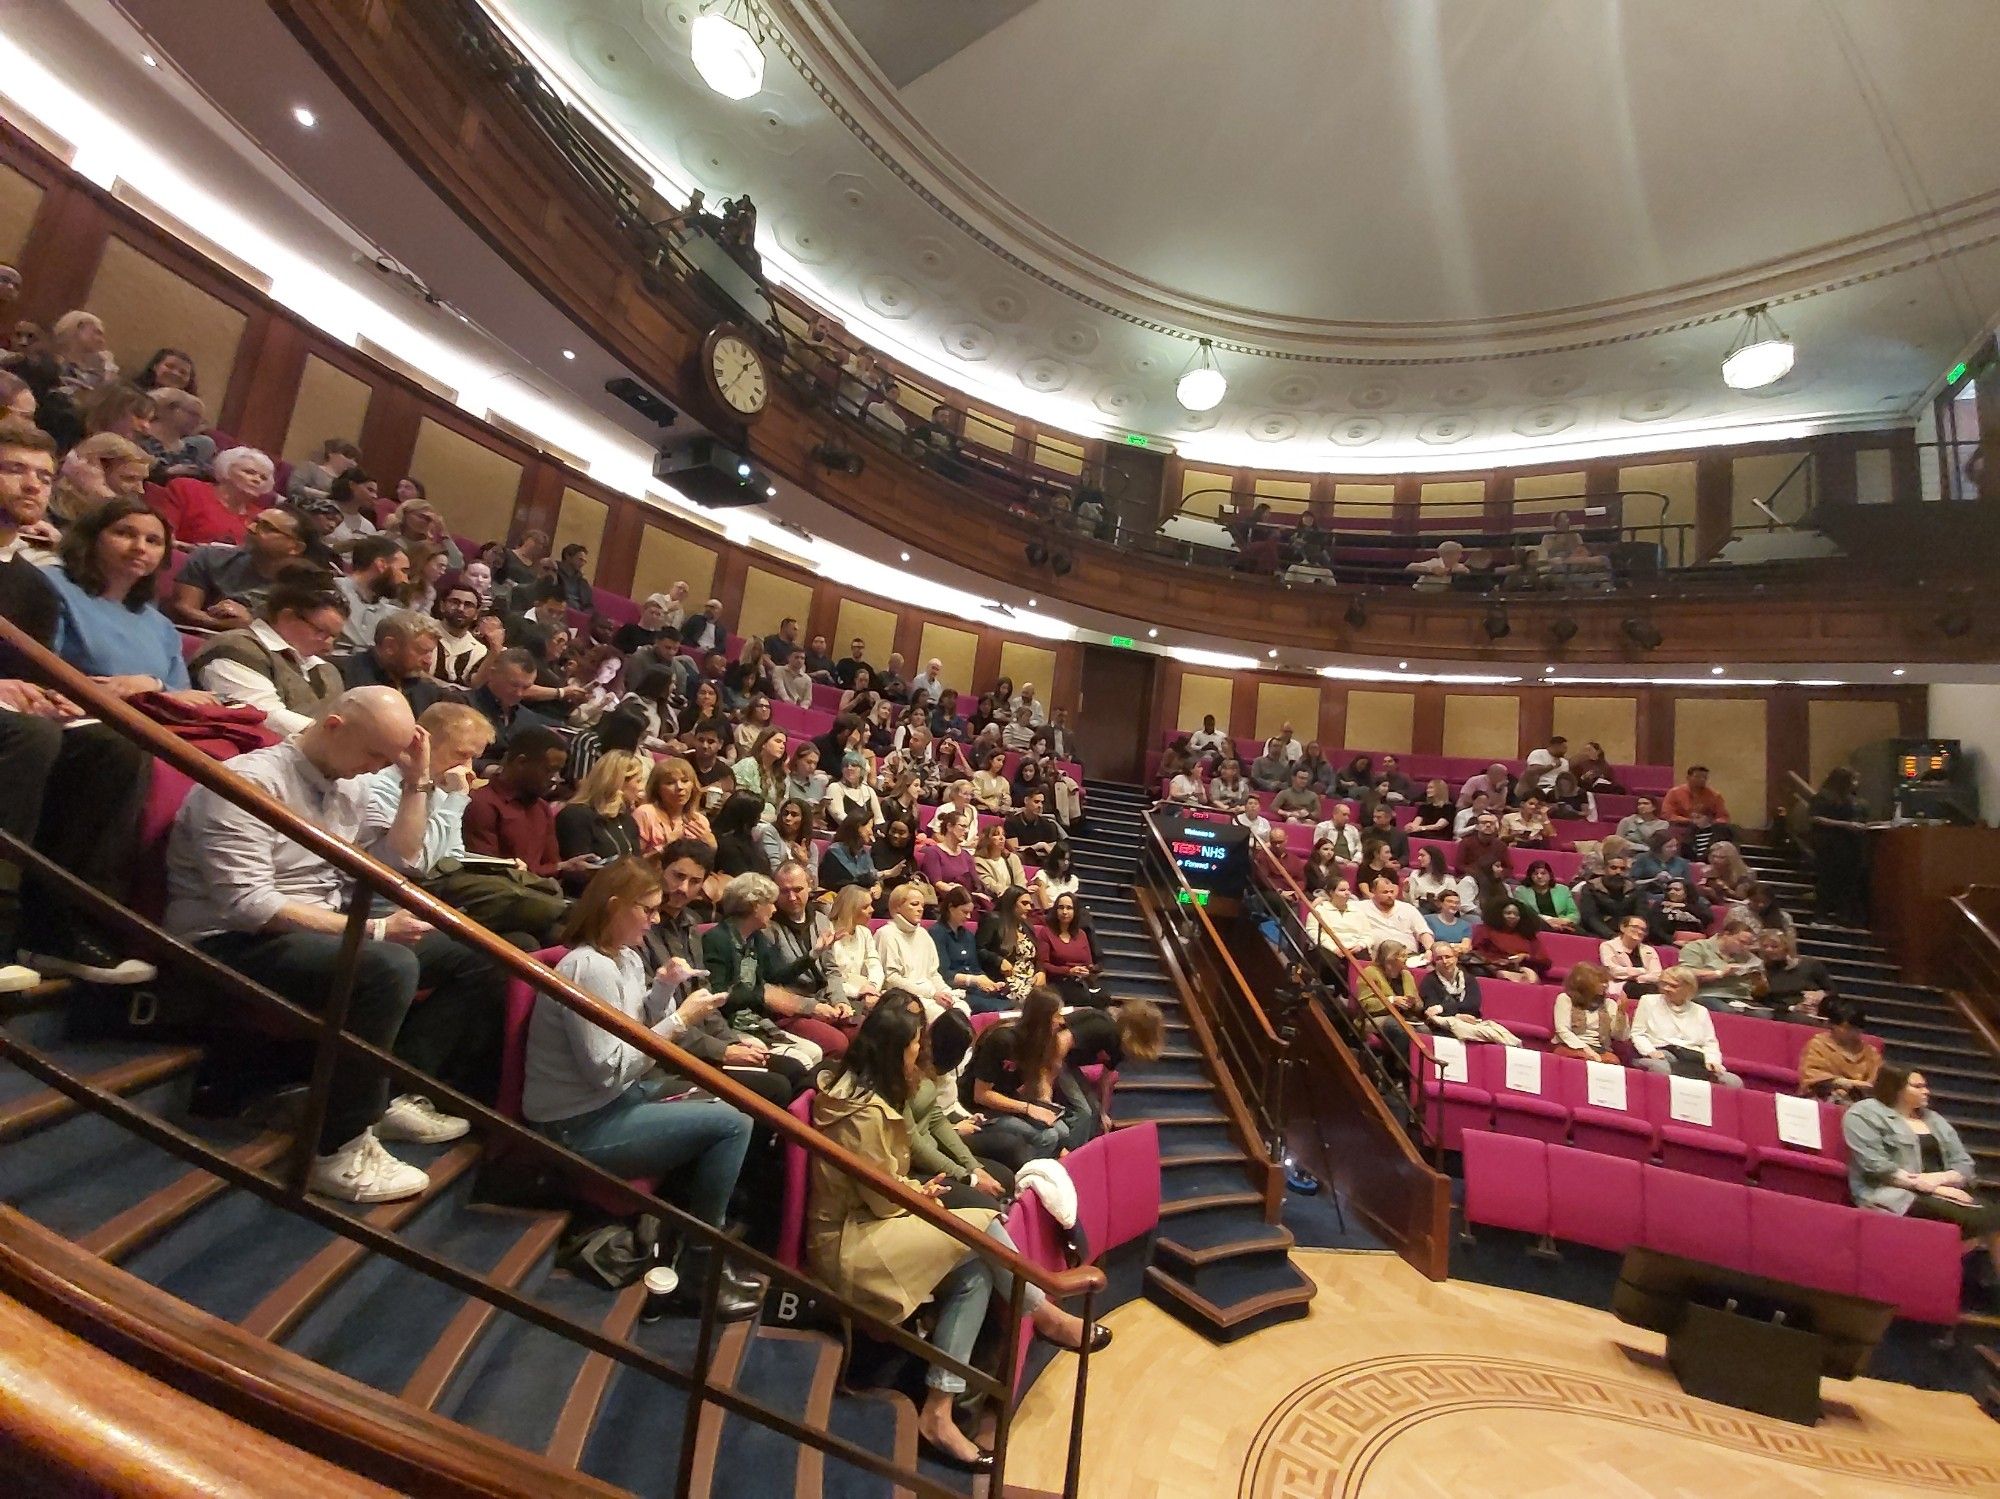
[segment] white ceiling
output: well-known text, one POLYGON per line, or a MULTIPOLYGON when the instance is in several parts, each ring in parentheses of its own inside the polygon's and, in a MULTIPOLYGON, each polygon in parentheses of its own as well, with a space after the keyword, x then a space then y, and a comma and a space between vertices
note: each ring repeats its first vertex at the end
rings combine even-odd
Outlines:
POLYGON ((1133 429, 1170 437, 1189 455, 1299 469, 1448 468, 1486 459, 1680 444, 1746 432, 1899 421, 2000 308, 1999 6, 1924 0, 1204 0, 928 0, 918 12, 877 0, 755 0, 774 27, 764 92, 735 104, 701 86, 686 56, 693 0, 492 0, 546 67, 644 150, 671 182, 755 197, 770 264, 920 366, 1019 411, 1088 430, 1133 429), (1795 375, 1755 396, 1728 392, 1717 371, 1743 306, 1770 299, 1801 350, 1795 375), (1215 413, 1190 418, 1170 392, 1198 334, 1223 342, 1231 396, 1215 413))

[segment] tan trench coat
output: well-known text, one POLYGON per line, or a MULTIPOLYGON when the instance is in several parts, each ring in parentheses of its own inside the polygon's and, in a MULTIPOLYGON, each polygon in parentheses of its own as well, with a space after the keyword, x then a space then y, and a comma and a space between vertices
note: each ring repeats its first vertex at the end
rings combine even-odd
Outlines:
MULTIPOLYGON (((807 1263, 813 1274, 862 1310, 890 1322, 902 1322, 930 1297, 937 1283, 973 1251, 929 1223, 824 1162, 814 1160, 806 1238, 807 1263)), ((816 1094, 813 1121, 827 1137, 915 1187, 921 1184, 911 1179, 908 1119, 877 1094, 859 1092, 845 1078, 816 1094)), ((975 1229, 983 1230, 998 1214, 984 1209, 957 1209, 952 1214, 975 1229)))

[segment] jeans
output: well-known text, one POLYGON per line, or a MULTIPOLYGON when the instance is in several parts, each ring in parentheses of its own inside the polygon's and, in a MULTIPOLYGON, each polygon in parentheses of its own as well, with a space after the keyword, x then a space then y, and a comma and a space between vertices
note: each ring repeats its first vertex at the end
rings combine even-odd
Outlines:
MULTIPOLYGON (((138 824, 150 782, 148 755, 113 730, 99 724, 64 730, 58 721, 0 711, 0 828, 25 840, 57 864, 107 894, 123 901, 128 885, 138 824)), ((16 937, 38 947, 49 939, 60 918, 36 910, 42 930, 18 933, 8 930, 11 913, 0 908, 0 946, 9 962, 16 937)), ((0 899, 19 887, 19 872, 13 864, 0 865, 0 899)))
POLYGON ((751 1119, 728 1104, 711 1098, 660 1100, 661 1083, 642 1079, 610 1103, 581 1115, 534 1125, 543 1135, 608 1171, 626 1178, 659 1177, 684 1166, 689 1168, 685 1207, 703 1222, 721 1227, 752 1136, 751 1119))
POLYGON ((1076 1076, 1065 1068, 1057 1072, 1052 1098, 1061 1115, 1053 1125, 1041 1125, 1017 1114, 994 1115, 965 1141, 976 1157, 991 1158, 1016 1173, 1031 1160, 1056 1158, 1062 1151, 1082 1147, 1100 1132, 1096 1111, 1076 1076))
MULTIPOLYGON (((1672 1074, 1672 1064, 1670 1059, 1664 1056, 1637 1056, 1632 1064, 1635 1068, 1658 1074, 1672 1074)), ((1744 1087, 1741 1077, 1724 1069, 1719 1073, 1711 1073, 1708 1078, 1716 1085, 1732 1088, 1744 1087)))
MULTIPOLYGON (((346 1026, 347 1033, 387 1050, 412 1067, 488 1103, 496 1095, 506 975, 484 957, 445 934, 434 932, 413 946, 364 939, 358 950, 346 1026), (415 1000, 420 988, 431 991, 420 1003, 415 1000)), ((325 1008, 342 939, 339 934, 299 932, 272 934, 229 932, 201 939, 199 948, 245 976, 311 1011, 325 1008)), ((318 1148, 325 1155, 378 1122, 389 1100, 389 1079, 363 1058, 344 1057, 335 1067, 318 1148)), ((213 1076, 237 1067, 254 1070, 256 1049, 269 1043, 260 1035, 234 1031, 218 1037, 203 1070, 213 1076)))
MULTIPOLYGON (((931 1342, 939 1351, 962 1363, 969 1362, 984 1324, 989 1302, 996 1296, 1003 1301, 1011 1299, 1013 1288, 1012 1274, 969 1248, 964 1257, 932 1290, 937 1312, 931 1342)), ((963 1393, 967 1386, 962 1376, 941 1366, 931 1366, 925 1379, 929 1388, 954 1395, 963 1393)), ((985 1229, 986 1236, 1010 1250, 1016 1248, 1001 1221, 996 1218, 985 1229)), ((1038 1286, 1028 1285, 1023 1300, 1025 1313, 1033 1314, 1047 1298, 1038 1286)))

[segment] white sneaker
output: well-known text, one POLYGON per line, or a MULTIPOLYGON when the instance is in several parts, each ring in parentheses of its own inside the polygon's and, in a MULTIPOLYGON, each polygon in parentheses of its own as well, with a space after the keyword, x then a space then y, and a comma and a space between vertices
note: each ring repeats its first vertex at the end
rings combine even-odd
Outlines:
POLYGON ((380 1139, 427 1144, 441 1143, 460 1138, 468 1133, 470 1126, 467 1120, 439 1112, 427 1097, 420 1095, 402 1095, 392 1100, 375 1130, 380 1139))
POLYGON ((36 988, 44 981, 42 975, 34 968, 19 964, 0 964, 0 994, 19 993, 36 988))
POLYGON ((383 1148, 372 1130, 364 1131, 332 1154, 315 1158, 307 1188, 322 1195, 363 1203, 395 1201, 419 1195, 427 1189, 430 1179, 425 1171, 397 1159, 383 1148))
POLYGON ((131 986, 153 982, 158 971, 155 965, 138 958, 120 956, 93 940, 88 942, 80 939, 73 943, 74 951, 67 953, 27 954, 34 967, 47 977, 65 977, 107 986, 131 986))

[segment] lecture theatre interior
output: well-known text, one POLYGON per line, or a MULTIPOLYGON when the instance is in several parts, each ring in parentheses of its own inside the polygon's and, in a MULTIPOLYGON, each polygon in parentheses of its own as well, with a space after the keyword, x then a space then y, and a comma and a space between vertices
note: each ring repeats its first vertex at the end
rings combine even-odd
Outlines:
POLYGON ((0 6, 0 1492, 25 1499, 1413 1499, 2000 1494, 2000 323, 2000 6, 1869 0, 8 0, 0 6))

